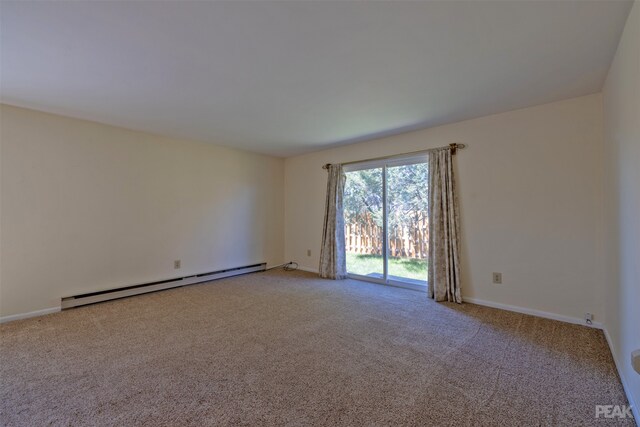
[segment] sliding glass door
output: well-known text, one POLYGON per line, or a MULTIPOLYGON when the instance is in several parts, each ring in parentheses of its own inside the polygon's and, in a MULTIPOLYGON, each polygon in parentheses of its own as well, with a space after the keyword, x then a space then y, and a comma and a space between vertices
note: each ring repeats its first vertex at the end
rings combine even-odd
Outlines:
POLYGON ((345 186, 344 206, 345 226, 345 244, 347 267, 347 271, 352 274, 380 279, 385 278, 385 268, 384 255, 385 251, 384 214, 384 168, 371 168, 346 173, 347 179, 345 186))
POLYGON ((427 284, 428 212, 428 171, 425 156, 416 157, 347 165, 345 169, 347 179, 345 189, 344 204, 347 271, 352 277, 387 284, 423 288, 427 284))

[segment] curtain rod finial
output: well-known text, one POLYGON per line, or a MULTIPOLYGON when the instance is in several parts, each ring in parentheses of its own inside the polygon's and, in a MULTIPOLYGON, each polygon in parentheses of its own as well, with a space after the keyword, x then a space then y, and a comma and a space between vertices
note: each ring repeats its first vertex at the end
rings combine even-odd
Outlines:
POLYGON ((451 150, 451 154, 454 155, 456 154, 457 149, 463 149, 467 146, 465 144, 457 143, 450 143, 449 146, 451 150))

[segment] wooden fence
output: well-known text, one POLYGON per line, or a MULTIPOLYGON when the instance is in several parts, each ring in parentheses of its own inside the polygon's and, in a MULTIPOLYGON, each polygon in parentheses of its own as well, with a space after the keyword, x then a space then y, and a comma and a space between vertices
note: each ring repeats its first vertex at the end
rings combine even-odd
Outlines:
MULTIPOLYGON (((403 214, 405 221, 390 221, 389 232, 389 256, 394 257, 404 257, 420 259, 426 259, 428 251, 428 221, 423 212, 410 212, 403 214)), ((345 229, 346 251, 351 253, 377 255, 382 255, 383 239, 383 229, 375 223, 370 215, 366 215, 346 224, 345 229)))

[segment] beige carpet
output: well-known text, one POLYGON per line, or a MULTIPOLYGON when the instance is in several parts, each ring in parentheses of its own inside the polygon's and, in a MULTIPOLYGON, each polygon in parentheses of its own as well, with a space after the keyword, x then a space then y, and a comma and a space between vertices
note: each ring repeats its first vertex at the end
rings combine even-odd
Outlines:
POLYGON ((85 307, 34 319, 12 322, 1 326, 0 373, 0 424, 7 426, 77 425, 160 426, 201 425, 452 425, 603 425, 612 421, 595 420, 595 405, 627 403, 602 331, 469 304, 459 305, 434 303, 418 292, 353 281, 327 281, 305 272, 270 271, 85 307))

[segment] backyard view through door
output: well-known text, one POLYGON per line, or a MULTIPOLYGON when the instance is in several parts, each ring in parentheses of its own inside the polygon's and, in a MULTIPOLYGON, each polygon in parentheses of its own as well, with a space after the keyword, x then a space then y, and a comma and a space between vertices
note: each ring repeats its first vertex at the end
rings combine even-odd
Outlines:
POLYGON ((360 169, 356 165, 355 170, 346 169, 347 178, 344 197, 345 239, 347 270, 350 275, 361 276, 386 283, 407 283, 417 285, 426 285, 427 277, 428 221, 428 172, 426 159, 422 158, 418 160, 388 162, 380 166, 360 169))

